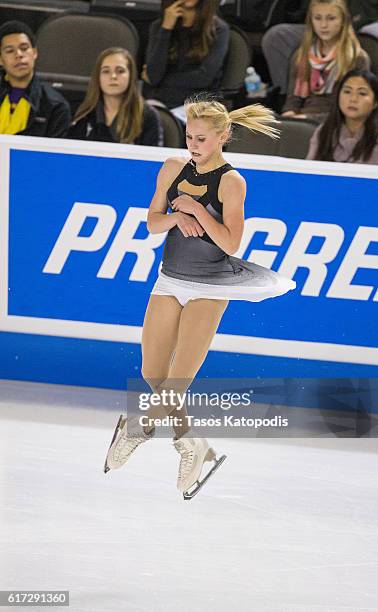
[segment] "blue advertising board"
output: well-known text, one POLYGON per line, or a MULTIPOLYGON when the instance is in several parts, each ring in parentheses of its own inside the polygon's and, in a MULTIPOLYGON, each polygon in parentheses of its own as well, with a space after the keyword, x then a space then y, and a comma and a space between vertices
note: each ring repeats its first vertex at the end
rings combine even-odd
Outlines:
MULTIPOLYGON (((0 163, 1 266, 0 281, 0 377, 6 377, 122 388, 125 379, 139 369, 141 328, 149 294, 158 274, 165 235, 149 235, 146 225, 147 212, 161 163, 170 155, 188 156, 185 151, 153 148, 1 136, 0 163), (22 367, 14 361, 15 351, 29 355, 22 367), (102 366, 110 360, 112 368, 102 366)), ((336 164, 247 155, 227 154, 227 158, 247 180, 246 221, 242 243, 236 255, 271 268, 296 281, 298 288, 282 297, 257 303, 233 302, 228 306, 201 374, 212 376, 253 375, 280 376, 377 376, 378 372, 378 229, 377 225, 378 173, 376 166, 336 164)))

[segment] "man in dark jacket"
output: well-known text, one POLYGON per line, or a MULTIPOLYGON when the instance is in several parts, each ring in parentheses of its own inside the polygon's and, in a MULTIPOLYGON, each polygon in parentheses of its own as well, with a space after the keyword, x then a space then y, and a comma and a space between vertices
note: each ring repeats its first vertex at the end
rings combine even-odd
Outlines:
POLYGON ((38 55, 34 35, 30 28, 24 23, 15 21, 10 21, 3 24, 0 28, 0 62, 4 71, 0 84, 0 134, 13 134, 50 137, 64 137, 70 124, 71 116, 69 104, 60 93, 47 84, 42 83, 34 73, 36 60, 38 55))

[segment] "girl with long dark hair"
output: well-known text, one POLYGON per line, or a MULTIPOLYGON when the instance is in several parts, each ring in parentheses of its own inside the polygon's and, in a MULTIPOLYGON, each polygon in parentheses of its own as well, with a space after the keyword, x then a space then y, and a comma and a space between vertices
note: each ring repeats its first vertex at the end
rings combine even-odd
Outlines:
POLYGON ((349 162, 354 162, 370 164, 378 164, 378 78, 372 72, 355 70, 347 73, 340 82, 334 104, 327 119, 314 133, 311 140, 307 159, 313 159, 326 161, 349 162))
POLYGON ((145 82, 144 91, 145 97, 159 100, 170 108, 181 106, 189 95, 203 90, 214 91, 219 87, 222 68, 228 48, 229 38, 229 26, 216 15, 218 0, 162 0, 163 13, 161 18, 151 24, 145 67, 141 76, 145 82))
POLYGON ((139 90, 136 67, 133 58, 127 50, 119 47, 113 47, 105 50, 100 53, 95 64, 85 99, 77 110, 73 123, 69 131, 68 137, 75 139, 161 146, 163 142, 162 130, 157 112, 145 102, 139 90))

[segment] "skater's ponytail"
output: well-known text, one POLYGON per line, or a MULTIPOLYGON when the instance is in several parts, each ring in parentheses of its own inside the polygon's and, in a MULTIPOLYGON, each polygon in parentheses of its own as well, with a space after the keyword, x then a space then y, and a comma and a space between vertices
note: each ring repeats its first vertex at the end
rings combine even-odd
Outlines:
POLYGON ((242 108, 231 111, 229 115, 232 124, 237 124, 245 127, 254 132, 260 132, 269 136, 275 139, 279 138, 280 131, 271 124, 279 124, 279 121, 275 117, 273 111, 260 104, 253 104, 242 108))
POLYGON ((237 124, 245 127, 253 132, 260 132, 272 138, 279 138, 279 131, 273 124, 280 124, 275 117, 273 111, 260 104, 254 104, 229 112, 223 104, 215 100, 209 99, 189 98, 185 103, 185 108, 187 120, 194 119, 202 119, 207 120, 218 133, 229 132, 229 136, 228 141, 231 137, 233 124, 237 124))

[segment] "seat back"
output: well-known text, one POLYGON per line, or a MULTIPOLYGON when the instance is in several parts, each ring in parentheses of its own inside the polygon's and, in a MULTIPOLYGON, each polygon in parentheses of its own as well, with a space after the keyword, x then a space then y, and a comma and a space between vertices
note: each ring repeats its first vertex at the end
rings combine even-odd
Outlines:
POLYGON ((236 94, 243 86, 247 68, 251 63, 251 49, 247 35, 239 28, 235 26, 230 26, 230 34, 229 45, 223 69, 223 73, 220 86, 223 95, 227 96, 236 94))
POLYGON ((358 38, 362 48, 367 52, 371 60, 371 70, 374 74, 378 76, 378 38, 369 34, 365 33, 359 33, 358 38))
POLYGON ((241 126, 236 126, 234 130, 233 139, 227 147, 228 152, 255 154, 262 155, 273 155, 301 159, 305 159, 308 151, 310 138, 317 126, 317 123, 304 120, 282 119, 280 127, 281 134, 279 139, 273 139, 261 133, 253 133, 246 128, 241 126))
POLYGON ((57 17, 53 17, 44 22, 37 32, 37 43, 39 54, 37 66, 37 71, 46 74, 51 73, 55 75, 68 75, 76 77, 89 77, 93 69, 96 60, 100 52, 109 47, 118 46, 128 49, 132 56, 136 60, 138 48, 138 36, 135 28, 132 23, 120 17, 74 14, 64 14, 57 17))
POLYGON ((155 110, 159 113, 159 116, 163 130, 164 138, 164 146, 174 148, 183 148, 185 145, 185 140, 183 127, 180 121, 170 112, 168 108, 153 104, 152 100, 147 102, 153 106, 155 110))
POLYGON ((9 0, 0 2, 0 24, 4 23, 7 21, 16 20, 25 23, 35 32, 49 17, 67 12, 88 13, 90 9, 90 2, 87 0, 9 0))
POLYGON ((278 149, 278 156, 301 159, 305 159, 307 155, 310 140, 318 124, 315 122, 307 120, 297 120, 287 118, 289 119, 282 119, 280 128, 281 132, 278 149))
POLYGON ((233 132, 232 140, 227 146, 227 152, 246 153, 260 155, 278 155, 279 141, 260 133, 254 133, 242 126, 235 126, 233 132))

